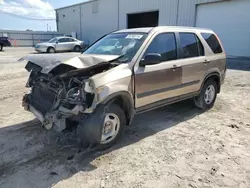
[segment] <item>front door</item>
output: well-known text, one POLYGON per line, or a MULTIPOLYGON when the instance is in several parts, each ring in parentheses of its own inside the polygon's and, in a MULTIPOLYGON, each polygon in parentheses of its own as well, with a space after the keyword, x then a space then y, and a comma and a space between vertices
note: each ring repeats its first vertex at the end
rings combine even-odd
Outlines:
POLYGON ((163 33, 155 35, 144 54, 142 60, 147 54, 152 53, 161 54, 161 63, 154 65, 138 66, 135 70, 135 80, 136 108, 143 108, 150 104, 150 105, 155 104, 157 105, 162 102, 166 99, 171 100, 175 100, 179 96, 178 92, 182 83, 182 68, 178 64, 177 51, 176 38, 175 33, 163 33))
POLYGON ((60 38, 57 43, 56 46, 56 51, 67 51, 67 50, 68 46, 67 48, 68 42, 67 38, 60 38))

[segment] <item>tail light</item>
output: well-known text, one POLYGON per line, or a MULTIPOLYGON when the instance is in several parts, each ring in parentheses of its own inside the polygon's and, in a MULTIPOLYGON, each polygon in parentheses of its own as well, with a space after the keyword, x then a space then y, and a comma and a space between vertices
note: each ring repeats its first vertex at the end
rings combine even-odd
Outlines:
POLYGON ((225 50, 224 46, 223 46, 221 41, 217 34, 215 34, 216 37, 220 44, 222 49, 225 54, 226 55, 227 55, 225 50))

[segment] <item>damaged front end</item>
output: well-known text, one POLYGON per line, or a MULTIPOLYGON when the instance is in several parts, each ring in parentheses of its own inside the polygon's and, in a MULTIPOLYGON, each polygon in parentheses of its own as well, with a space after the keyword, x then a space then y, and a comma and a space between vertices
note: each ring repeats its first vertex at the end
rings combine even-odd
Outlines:
POLYGON ((69 126, 69 122, 80 122, 83 117, 92 112, 97 104, 97 95, 93 81, 91 79, 92 76, 110 69, 117 65, 109 63, 117 57, 110 57, 102 58, 104 57, 83 56, 75 58, 64 58, 67 60, 52 58, 53 62, 47 62, 42 56, 32 57, 28 57, 25 58, 28 62, 25 68, 30 72, 30 76, 26 85, 26 87, 31 88, 30 93, 24 96, 22 105, 27 110, 31 112, 42 122, 42 126, 48 130, 53 128, 57 131, 63 131, 69 126))

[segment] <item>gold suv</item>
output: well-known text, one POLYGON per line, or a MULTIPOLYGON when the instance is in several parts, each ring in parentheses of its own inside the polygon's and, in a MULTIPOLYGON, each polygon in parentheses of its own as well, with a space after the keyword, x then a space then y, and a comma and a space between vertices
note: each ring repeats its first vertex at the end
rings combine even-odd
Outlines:
POLYGON ((23 97, 23 105, 26 110, 30 111, 41 121, 44 128, 62 131, 76 124, 78 139, 82 146, 96 145, 101 148, 107 148, 114 144, 122 134, 125 125, 130 125, 135 114, 140 113, 187 99, 193 98, 197 107, 205 110, 212 108, 223 83, 226 72, 226 55, 218 36, 212 31, 208 29, 180 27, 157 27, 153 28, 142 28, 117 31, 104 36, 79 55, 69 54, 30 55, 21 59, 29 61, 25 68, 31 73, 26 86, 30 88, 30 92, 23 97))

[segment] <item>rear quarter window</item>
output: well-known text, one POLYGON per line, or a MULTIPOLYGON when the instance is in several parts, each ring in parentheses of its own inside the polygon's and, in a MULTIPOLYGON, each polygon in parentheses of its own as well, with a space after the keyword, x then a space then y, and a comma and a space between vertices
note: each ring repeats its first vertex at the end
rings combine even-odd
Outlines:
POLYGON ((223 52, 222 48, 217 38, 214 34, 210 33, 201 33, 202 36, 205 40, 213 52, 213 53, 218 54, 223 52))

